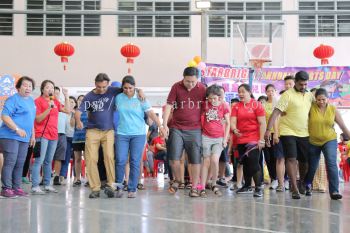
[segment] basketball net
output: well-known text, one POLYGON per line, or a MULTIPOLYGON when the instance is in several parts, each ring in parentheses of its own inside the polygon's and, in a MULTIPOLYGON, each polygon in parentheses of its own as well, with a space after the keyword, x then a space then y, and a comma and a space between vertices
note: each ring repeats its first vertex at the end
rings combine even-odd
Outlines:
POLYGON ((250 65, 253 67, 254 71, 254 77, 255 79, 261 77, 263 75, 262 68, 265 63, 271 62, 271 60, 267 59, 259 58, 261 59, 250 59, 249 62, 250 60, 250 65))

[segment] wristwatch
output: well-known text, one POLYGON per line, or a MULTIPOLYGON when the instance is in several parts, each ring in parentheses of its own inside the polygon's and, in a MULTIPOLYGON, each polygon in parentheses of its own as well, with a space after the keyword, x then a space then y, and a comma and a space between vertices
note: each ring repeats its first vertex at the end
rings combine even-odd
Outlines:
POLYGON ((17 126, 15 129, 15 131, 16 133, 19 129, 17 126))

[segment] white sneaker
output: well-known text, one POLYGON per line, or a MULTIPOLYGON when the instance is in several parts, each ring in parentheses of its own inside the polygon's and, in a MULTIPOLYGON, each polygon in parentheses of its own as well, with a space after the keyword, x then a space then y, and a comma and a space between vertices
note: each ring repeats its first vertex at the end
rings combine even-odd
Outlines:
POLYGON ((31 190, 31 194, 36 195, 44 195, 45 193, 38 185, 37 187, 33 187, 31 190))
POLYGON ((278 181, 277 180, 273 180, 271 183, 270 188, 271 189, 275 190, 276 189, 278 185, 278 181))
POLYGON ((289 180, 285 180, 284 183, 285 190, 289 190, 290 184, 289 185, 289 180))
POLYGON ((54 188, 51 186, 45 186, 44 189, 45 192, 49 192, 58 193, 58 191, 54 188))
POLYGON ((168 174, 164 174, 164 179, 168 179, 169 178, 168 174))

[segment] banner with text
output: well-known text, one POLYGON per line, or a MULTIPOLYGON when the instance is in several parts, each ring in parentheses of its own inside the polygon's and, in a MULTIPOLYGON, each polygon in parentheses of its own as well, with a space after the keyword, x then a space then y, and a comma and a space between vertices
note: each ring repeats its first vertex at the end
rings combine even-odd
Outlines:
MULTIPOLYGON (((301 70, 308 72, 309 76, 308 89, 323 87, 329 92, 329 101, 340 108, 350 108, 350 66, 322 66, 320 67, 294 67, 272 68, 263 68, 254 75, 252 90, 255 97, 257 98, 262 95, 265 95, 265 86, 270 83, 274 84, 278 92, 284 89, 284 77, 288 75, 295 75, 295 73, 301 70)), ((209 86, 215 83, 224 87, 226 94, 226 100, 229 101, 233 98, 237 98, 237 89, 240 84, 249 82, 249 68, 245 67, 232 67, 229 65, 207 63, 206 69, 202 74, 202 82, 209 86)))

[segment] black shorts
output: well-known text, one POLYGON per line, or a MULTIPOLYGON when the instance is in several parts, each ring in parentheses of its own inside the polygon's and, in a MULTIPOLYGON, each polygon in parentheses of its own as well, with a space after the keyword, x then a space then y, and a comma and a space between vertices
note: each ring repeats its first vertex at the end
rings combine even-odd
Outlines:
POLYGON ((173 160, 177 161, 181 158, 184 148, 187 154, 189 163, 192 164, 201 164, 201 157, 202 159, 201 153, 202 137, 201 130, 181 130, 173 128, 170 128, 169 137, 167 143, 167 153, 169 156, 169 160, 173 160))
POLYGON ((221 153, 219 160, 219 162, 225 162, 223 163, 229 162, 228 147, 228 146, 226 146, 221 153))
POLYGON ((285 158, 295 158, 300 162, 306 162, 308 161, 308 157, 309 141, 309 137, 305 137, 287 136, 281 136, 280 139, 282 143, 283 149, 284 154, 285 158))
POLYGON ((74 143, 72 144, 73 150, 74 151, 85 151, 85 143, 74 143))
POLYGON ((67 147, 67 142, 66 135, 64 134, 59 134, 56 150, 54 155, 53 160, 58 160, 62 161, 65 160, 65 156, 67 147))

